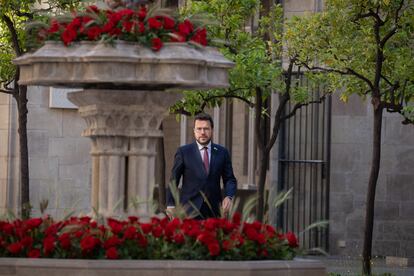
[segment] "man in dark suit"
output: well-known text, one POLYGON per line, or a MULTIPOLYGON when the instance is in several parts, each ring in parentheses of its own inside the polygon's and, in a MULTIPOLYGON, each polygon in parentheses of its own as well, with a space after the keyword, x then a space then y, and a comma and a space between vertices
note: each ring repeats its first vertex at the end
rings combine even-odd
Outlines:
MULTIPOLYGON (((227 149, 217 144, 212 143, 211 140, 214 125, 211 116, 207 114, 202 113, 195 116, 194 121, 194 134, 195 140, 193 143, 182 146, 177 149, 172 170, 171 180, 173 184, 178 185, 182 176, 183 179, 180 195, 180 202, 186 209, 188 215, 196 214, 196 218, 201 219, 220 216, 220 204, 224 213, 228 212, 231 207, 233 198, 237 189, 237 181, 233 173, 231 159, 227 149), (222 195, 220 184, 220 177, 223 181, 224 195, 222 195)), ((175 202, 170 190, 168 190, 167 197, 167 214, 172 215, 174 211, 175 202)))

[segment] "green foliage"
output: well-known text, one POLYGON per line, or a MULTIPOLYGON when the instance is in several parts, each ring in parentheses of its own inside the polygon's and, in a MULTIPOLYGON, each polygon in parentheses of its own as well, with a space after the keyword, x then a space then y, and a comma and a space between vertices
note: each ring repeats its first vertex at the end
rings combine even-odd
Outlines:
MULTIPOLYGON (((260 8, 260 1, 250 0, 239 1, 214 0, 190 1, 188 5, 181 10, 182 14, 190 18, 200 13, 211 20, 216 19, 216 24, 211 24, 208 28, 209 35, 226 57, 235 62, 235 66, 229 73, 230 89, 217 89, 205 91, 185 91, 185 97, 171 108, 171 112, 175 113, 194 114, 200 112, 205 108, 219 106, 225 98, 237 98, 248 103, 251 107, 255 104, 253 100, 258 89, 261 90, 263 99, 267 98, 273 92, 284 93, 286 89, 281 62, 283 51, 283 8, 279 5, 274 5, 268 15, 260 18, 256 24, 252 24, 260 8)), ((298 87, 292 90, 292 100, 303 103, 310 100, 307 90, 298 87)))
POLYGON ((14 76, 16 68, 11 62, 16 56, 16 55, 24 53, 34 45, 33 41, 28 40, 27 37, 26 27, 28 23, 34 20, 41 20, 45 13, 61 14, 67 11, 69 11, 79 6, 82 1, 80 0, 50 0, 46 1, 34 0, 2 0, 0 7, 0 46, 2 50, 0 53, 0 83, 4 83, 10 81, 14 76), (10 23, 9 25, 6 18, 10 19, 10 23))
POLYGON ((290 51, 296 51, 299 60, 313 69, 323 68, 322 72, 313 72, 318 79, 325 81, 330 89, 334 90, 341 89, 344 102, 352 94, 363 96, 379 92, 381 101, 393 105, 406 104, 414 99, 414 62, 414 52, 412 48, 414 41, 414 3, 410 1, 399 0, 377 1, 350 1, 328 0, 325 11, 311 16, 294 18, 288 23, 287 36, 290 51), (379 53, 383 55, 381 67, 377 67, 379 57, 379 53), (376 22, 381 22, 377 33, 375 26, 376 22))

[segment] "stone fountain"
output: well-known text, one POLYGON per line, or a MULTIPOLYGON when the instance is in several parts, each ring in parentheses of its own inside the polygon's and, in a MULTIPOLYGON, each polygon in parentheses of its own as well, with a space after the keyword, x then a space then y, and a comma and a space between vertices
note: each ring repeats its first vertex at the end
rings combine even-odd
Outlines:
POLYGON ((48 42, 34 53, 30 53, 18 58, 14 61, 20 68, 20 84, 81 88, 82 90, 70 93, 68 99, 79 107, 79 115, 85 119, 87 127, 81 135, 91 137, 92 175, 92 187, 91 206, 104 216, 118 216, 127 214, 145 216, 149 215, 150 207, 148 201, 151 197, 155 179, 156 142, 163 134, 160 128, 161 121, 168 113, 168 107, 180 98, 179 90, 185 89, 220 88, 228 86, 227 70, 233 66, 217 49, 210 47, 199 48, 183 43, 168 43, 158 52, 134 43, 119 41, 113 45, 91 42, 82 42, 66 47, 60 42, 48 42), (141 204, 132 204, 141 199, 141 204))

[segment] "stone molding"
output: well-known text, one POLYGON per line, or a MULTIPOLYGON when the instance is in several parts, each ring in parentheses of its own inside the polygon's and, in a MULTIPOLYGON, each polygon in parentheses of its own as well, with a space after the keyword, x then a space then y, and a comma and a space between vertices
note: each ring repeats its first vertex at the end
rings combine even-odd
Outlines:
POLYGON ((227 59, 214 47, 197 47, 184 43, 166 43, 160 51, 154 52, 149 48, 136 43, 117 41, 111 45, 86 41, 77 43, 65 48, 61 42, 50 41, 35 52, 24 55, 14 60, 15 65, 19 65, 21 72, 20 84, 88 88, 121 88, 157 90, 176 88, 182 89, 197 88, 213 88, 228 87, 228 81, 227 70, 235 65, 227 59))
POLYGON ((198 261, 176 260, 84 260, 52 259, 0 258, 0 274, 22 276, 35 275, 39 276, 82 275, 86 276, 99 275, 99 276, 114 275, 124 276, 131 275, 170 275, 193 276, 195 273, 199 275, 234 276, 244 276, 253 275, 257 276, 266 275, 280 276, 285 275, 298 276, 302 275, 313 276, 319 276, 326 275, 326 269, 324 265, 318 261, 295 258, 296 259, 288 261, 276 260, 252 261, 198 261))

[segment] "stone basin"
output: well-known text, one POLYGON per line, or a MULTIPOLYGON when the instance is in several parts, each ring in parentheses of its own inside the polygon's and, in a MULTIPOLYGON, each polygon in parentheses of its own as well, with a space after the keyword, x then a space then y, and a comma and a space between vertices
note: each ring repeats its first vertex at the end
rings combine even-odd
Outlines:
POLYGON ((289 261, 276 260, 254 261, 189 261, 167 260, 86 260, 48 259, 0 258, 0 275, 30 276, 34 275, 39 276, 59 276, 63 275, 90 276, 130 276, 134 275, 149 276, 160 276, 164 275, 173 276, 253 276, 326 276, 326 270, 323 264, 318 261, 302 259, 297 258, 289 261))
POLYGON ((91 42, 87 41, 73 44, 65 48, 61 42, 50 41, 35 52, 25 55, 14 60, 14 63, 20 66, 21 74, 20 84, 27 85, 38 85, 62 87, 67 87, 142 90, 162 90, 174 88, 179 89, 221 88, 228 87, 228 81, 227 70, 235 65, 227 59, 214 47, 197 47, 184 43, 166 43, 160 51, 155 52, 148 48, 135 43, 120 41, 110 44, 91 42))

